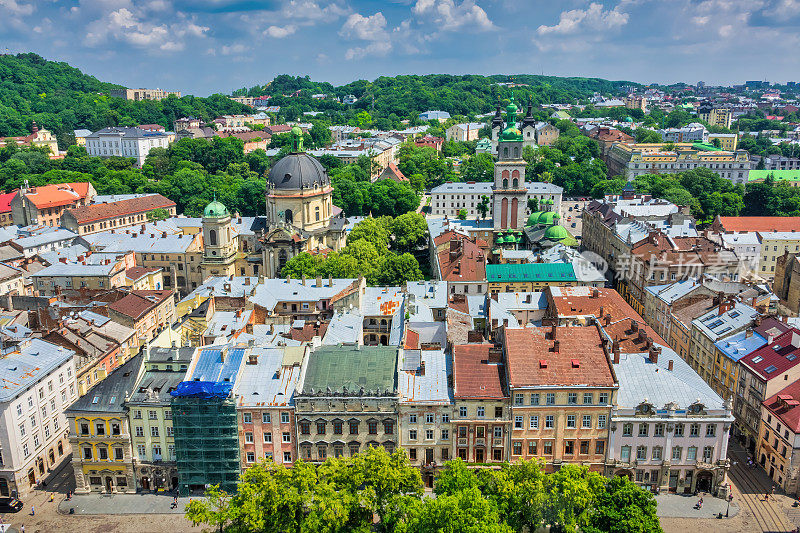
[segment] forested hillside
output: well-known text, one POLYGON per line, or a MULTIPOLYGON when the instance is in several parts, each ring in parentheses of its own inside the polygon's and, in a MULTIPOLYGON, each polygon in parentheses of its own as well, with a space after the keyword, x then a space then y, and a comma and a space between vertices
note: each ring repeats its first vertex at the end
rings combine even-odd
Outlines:
POLYGON ((0 137, 29 134, 32 121, 50 130, 59 137, 60 148, 65 149, 69 139, 64 137, 75 129, 84 128, 92 131, 114 125, 131 125, 154 123, 170 128, 174 119, 186 116, 197 116, 209 120, 226 113, 240 113, 250 109, 221 95, 202 98, 187 96, 179 99, 172 97, 159 102, 151 101, 134 102, 108 96, 109 91, 120 86, 102 82, 64 63, 48 61, 33 53, 15 55, 0 55, 0 137))

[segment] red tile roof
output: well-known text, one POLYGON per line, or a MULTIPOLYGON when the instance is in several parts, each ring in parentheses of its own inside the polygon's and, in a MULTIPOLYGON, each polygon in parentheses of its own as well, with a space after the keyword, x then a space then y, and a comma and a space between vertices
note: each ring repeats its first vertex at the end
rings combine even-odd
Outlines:
POLYGON ((800 433, 800 380, 798 380, 788 386, 764 401, 763 405, 789 429, 794 433, 800 433))
POLYGON ((488 363, 490 352, 494 347, 489 344, 468 344, 453 346, 454 397, 461 399, 502 399, 507 397, 504 391, 504 378, 503 365, 499 363, 488 363))
POLYGON ((131 267, 126 270, 126 277, 132 280, 137 281, 142 278, 152 273, 162 270, 161 268, 155 267, 140 267, 131 267))
POLYGON ((75 183, 52 184, 43 186, 31 187, 26 194, 26 198, 39 209, 68 205, 72 205, 82 199, 85 199, 89 191, 89 182, 77 182, 75 183))
POLYGON ((442 244, 450 242, 444 249, 438 252, 439 268, 442 280, 453 282, 486 281, 486 255, 476 241, 453 231, 448 231, 436 238, 435 243, 437 248, 442 244))
POLYGON ((800 330, 792 328, 773 338, 773 342, 769 343, 740 359, 740 363, 746 366, 765 381, 769 381, 800 363, 800 330), (768 373, 767 369, 771 369, 768 373))
POLYGON ((593 326, 561 326, 555 328, 555 339, 552 335, 553 327, 541 327, 518 329, 506 329, 504 333, 504 349, 506 357, 510 387, 531 386, 570 386, 574 385, 611 387, 616 383, 607 357, 603 348, 599 331, 593 326))
POLYGON ((762 232, 779 231, 790 231, 795 230, 800 231, 800 217, 790 217, 751 216, 747 217, 719 217, 720 226, 726 231, 739 232, 747 232, 758 231, 762 232))
POLYGON ((404 344, 404 349, 414 349, 416 350, 420 348, 420 338, 419 333, 411 329, 406 328, 406 336, 404 344))
POLYGON ((173 296, 172 290, 141 290, 134 291, 113 303, 108 306, 109 309, 128 317, 137 320, 146 314, 167 299, 173 296))
POLYGON ((11 206, 10 204, 12 199, 17 195, 17 191, 13 191, 15 192, 0 194, 0 213, 7 213, 11 212, 11 206))
POLYGON ((78 224, 84 224, 119 216, 139 214, 161 208, 168 209, 177 206, 174 202, 159 194, 154 194, 143 197, 121 200, 115 202, 94 204, 68 209, 67 213, 71 214, 76 220, 78 224))

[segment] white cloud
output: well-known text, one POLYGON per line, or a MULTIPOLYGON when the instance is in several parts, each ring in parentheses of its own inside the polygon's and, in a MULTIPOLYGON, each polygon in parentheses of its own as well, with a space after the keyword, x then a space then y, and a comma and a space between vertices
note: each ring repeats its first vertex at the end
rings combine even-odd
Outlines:
POLYGON ((297 28, 295 25, 279 26, 274 26, 274 25, 267 28, 264 33, 269 36, 275 38, 279 39, 284 38, 293 34, 296 32, 297 28))
POLYGON ((537 28, 538 35, 568 35, 589 30, 599 31, 616 30, 627 24, 629 19, 629 15, 618 10, 618 6, 610 10, 604 10, 602 4, 592 2, 587 9, 576 9, 562 12, 558 23, 552 26, 542 25, 537 28))
POLYGON ((220 50, 221 55, 238 55, 243 53, 249 50, 249 47, 243 44, 239 43, 238 44, 228 45, 223 45, 220 50))
POLYGON ((141 11, 135 11, 136 8, 121 7, 90 23, 87 27, 86 41, 90 45, 96 45, 113 40, 122 41, 137 47, 166 52, 174 52, 184 50, 186 38, 201 38, 209 31, 210 27, 202 26, 178 13, 178 21, 171 24, 152 22, 146 19, 141 11))
POLYGON ((351 14, 347 19, 338 34, 349 39, 358 39, 372 41, 383 40, 387 38, 386 26, 387 22, 381 11, 366 17, 358 13, 351 14))
POLYGON ((345 59, 349 60, 360 59, 367 56, 384 56, 392 50, 392 44, 388 41, 375 41, 364 47, 354 47, 347 50, 345 54, 345 59))
POLYGON ((33 4, 20 3, 15 0, 0 0, 0 12, 5 11, 14 16, 24 16, 31 15, 35 9, 33 4))
POLYGON ((472 0, 464 0, 460 4, 456 4, 455 0, 417 0, 411 12, 419 19, 426 20, 438 26, 441 31, 452 31, 467 27, 480 31, 488 31, 495 27, 485 11, 472 0))

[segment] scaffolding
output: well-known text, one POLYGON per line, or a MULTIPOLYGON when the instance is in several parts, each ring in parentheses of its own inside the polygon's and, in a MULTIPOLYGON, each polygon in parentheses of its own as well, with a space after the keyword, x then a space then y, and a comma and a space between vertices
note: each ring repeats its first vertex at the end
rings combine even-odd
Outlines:
POLYGON ((240 470, 237 416, 234 400, 228 395, 201 395, 173 396, 172 407, 175 449, 180 488, 183 494, 204 490, 207 486, 218 484, 226 492, 235 492, 240 470))

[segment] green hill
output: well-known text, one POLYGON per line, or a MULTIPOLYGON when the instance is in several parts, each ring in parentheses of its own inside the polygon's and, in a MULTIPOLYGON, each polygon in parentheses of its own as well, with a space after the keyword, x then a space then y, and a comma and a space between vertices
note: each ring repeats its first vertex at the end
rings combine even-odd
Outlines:
POLYGON ((29 134, 32 120, 52 131, 62 140, 62 136, 80 128, 95 130, 114 125, 133 125, 145 123, 158 123, 171 130, 173 120, 185 116, 197 116, 209 120, 221 114, 242 112, 247 108, 222 95, 215 95, 208 98, 199 98, 188 96, 178 99, 173 97, 159 102, 148 101, 133 102, 107 96, 110 90, 121 86, 100 81, 65 63, 49 61, 33 53, 13 55, 0 55, 0 137, 29 134))

